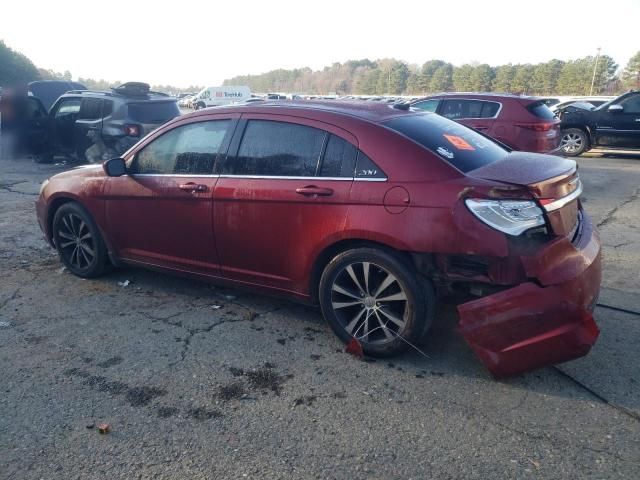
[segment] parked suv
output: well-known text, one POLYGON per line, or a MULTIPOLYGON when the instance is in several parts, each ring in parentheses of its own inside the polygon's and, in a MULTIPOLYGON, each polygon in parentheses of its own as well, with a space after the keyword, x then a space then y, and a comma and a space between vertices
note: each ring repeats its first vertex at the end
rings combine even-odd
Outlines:
POLYGON ((411 107, 435 113, 473 128, 494 138, 513 150, 543 153, 554 153, 559 147, 559 121, 544 102, 534 97, 500 94, 451 93, 434 95, 411 102, 411 107))
POLYGON ((577 156, 594 147, 612 149, 640 149, 640 91, 630 91, 596 108, 592 108, 587 104, 569 106, 560 112, 561 126, 561 151, 568 156, 577 156))
POLYGON ((507 375, 585 355, 599 334, 591 314, 600 288, 600 243, 597 231, 580 203, 581 185, 574 160, 509 150, 471 129, 437 115, 409 110, 408 106, 340 101, 266 101, 243 105, 206 109, 177 118, 146 137, 119 159, 58 174, 44 183, 36 205, 38 220, 47 240, 56 247, 63 263, 73 273, 83 278, 100 276, 109 263, 145 266, 228 285, 248 287, 320 305, 326 319, 343 342, 359 342, 367 355, 393 355, 415 344, 428 335, 438 293, 461 292, 470 300, 460 305, 460 332, 494 375, 507 375))
POLYGON ((57 155, 71 156, 83 160, 94 162, 117 156, 125 152, 141 138, 169 120, 181 114, 175 99, 166 94, 150 91, 149 84, 130 82, 108 91, 74 90, 61 95, 49 111, 47 130, 48 153, 41 158, 46 161, 57 155))

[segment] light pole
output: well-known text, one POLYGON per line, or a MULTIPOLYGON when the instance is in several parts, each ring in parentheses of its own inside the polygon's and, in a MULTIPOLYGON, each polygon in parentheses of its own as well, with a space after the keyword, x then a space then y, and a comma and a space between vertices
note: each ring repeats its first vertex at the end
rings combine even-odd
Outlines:
POLYGON ((599 57, 601 49, 599 46, 597 49, 597 53, 596 57, 595 62, 592 79, 590 90, 590 96, 593 95, 593 91, 595 80, 598 62, 599 57))

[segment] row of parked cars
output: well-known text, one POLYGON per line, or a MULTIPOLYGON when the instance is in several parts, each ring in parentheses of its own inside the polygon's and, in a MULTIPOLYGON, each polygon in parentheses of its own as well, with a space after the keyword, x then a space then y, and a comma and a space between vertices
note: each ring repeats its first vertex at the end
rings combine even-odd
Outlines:
POLYGON ((618 97, 601 98, 549 99, 516 95, 494 94, 452 93, 431 96, 409 102, 412 107, 436 113, 464 124, 492 137, 513 150, 560 154, 567 156, 577 156, 593 148, 618 149, 640 149, 640 91, 630 91, 618 97), (551 102, 552 108, 547 107, 551 102))
MULTIPOLYGON (((254 95, 247 87, 207 87, 191 98, 195 109, 214 105, 281 100, 328 100, 407 105, 413 109, 435 113, 470 127, 513 150, 576 156, 594 148, 627 149, 640 148, 640 92, 631 91, 619 97, 561 97, 545 98, 506 94, 474 93, 446 93, 422 97, 345 96, 312 98, 308 96, 277 94, 254 95)), ((58 154, 92 162, 101 161, 123 153, 145 135, 169 120, 181 114, 179 107, 190 97, 186 95, 181 99, 150 90, 149 84, 130 82, 108 91, 91 91, 78 83, 55 82, 33 82, 30 86, 28 121, 25 135, 29 149, 39 160, 48 161, 58 154)))
POLYGON ((92 163, 99 162, 122 154, 147 134, 180 114, 175 98, 161 92, 151 91, 148 84, 137 82, 129 82, 107 91, 95 91, 86 89, 83 85, 54 81, 50 82, 35 82, 29 85, 29 94, 26 100, 26 118, 20 121, 20 141, 38 161, 48 162, 58 155, 92 163))

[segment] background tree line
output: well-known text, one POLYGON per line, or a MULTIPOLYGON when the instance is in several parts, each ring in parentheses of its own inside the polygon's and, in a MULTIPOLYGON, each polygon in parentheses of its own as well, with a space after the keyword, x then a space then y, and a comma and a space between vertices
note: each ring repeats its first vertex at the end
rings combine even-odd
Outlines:
MULTIPOLYGON (((297 92, 311 94, 366 94, 371 95, 390 94, 394 95, 403 94, 415 95, 446 91, 489 91, 538 95, 560 94, 565 95, 589 95, 596 57, 590 56, 579 59, 566 61, 554 59, 544 63, 534 64, 510 64, 495 66, 474 63, 456 66, 442 60, 430 60, 421 65, 411 64, 392 58, 379 59, 374 61, 367 59, 335 63, 319 71, 303 68, 290 70, 280 69, 257 75, 237 76, 224 81, 224 85, 248 85, 254 92, 297 92)), ((0 87, 42 79, 57 79, 72 80, 72 74, 68 71, 61 73, 36 67, 25 55, 13 50, 0 39, 0 87)), ((640 89, 640 51, 630 59, 623 71, 618 72, 618 66, 611 57, 604 55, 599 56, 594 86, 594 94, 616 94, 631 88, 640 89)), ((107 89, 122 82, 78 77, 79 82, 91 89, 107 89)), ((199 91, 202 87, 194 85, 185 88, 168 85, 153 85, 152 89, 171 93, 199 91)))
MULTIPOLYGON (((421 65, 410 64, 393 58, 374 60, 351 60, 344 63, 335 63, 316 72, 308 68, 288 70, 278 69, 263 74, 238 76, 225 80, 224 85, 247 85, 255 92, 297 92, 313 94, 363 94, 367 95, 400 94, 416 95, 447 91, 476 91, 518 93, 533 95, 589 95, 596 57, 588 56, 580 59, 566 61, 555 59, 540 64, 509 64, 497 66, 476 63, 456 66, 442 60, 430 60, 421 65)), ((624 70, 618 75, 618 66, 610 56, 602 55, 598 58, 593 94, 610 94, 619 93, 630 88, 640 88, 640 51, 629 62, 624 70)))

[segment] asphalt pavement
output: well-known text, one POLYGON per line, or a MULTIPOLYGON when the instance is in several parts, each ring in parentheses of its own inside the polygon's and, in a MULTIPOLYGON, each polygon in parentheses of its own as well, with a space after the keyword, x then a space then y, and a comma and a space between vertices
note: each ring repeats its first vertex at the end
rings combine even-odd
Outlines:
POLYGON ((603 289, 595 315, 602 333, 592 352, 584 358, 498 382, 490 377, 455 331, 456 315, 453 305, 442 305, 423 354, 415 351, 394 359, 361 361, 349 355, 315 309, 245 291, 213 287, 207 284, 135 269, 119 269, 97 280, 82 280, 69 274, 43 240, 35 218, 34 203, 41 181, 69 165, 38 165, 29 160, 0 160, 0 479, 81 478, 252 479, 455 479, 547 478, 578 479, 639 479, 640 467, 640 155, 610 155, 600 152, 578 158, 586 208, 599 225, 604 245, 603 289), (100 423, 108 423, 110 433, 100 434, 100 423))

